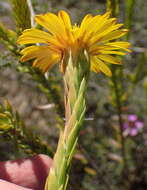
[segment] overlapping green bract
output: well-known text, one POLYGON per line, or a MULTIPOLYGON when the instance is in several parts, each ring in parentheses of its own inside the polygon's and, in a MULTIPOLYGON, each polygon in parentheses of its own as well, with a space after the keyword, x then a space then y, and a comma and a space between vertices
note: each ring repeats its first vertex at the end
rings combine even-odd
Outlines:
POLYGON ((70 53, 67 63, 67 65, 64 77, 65 95, 65 117, 66 119, 65 128, 61 130, 60 135, 60 137, 57 150, 55 154, 53 165, 53 166, 50 171, 49 175, 47 179, 45 190, 52 190, 50 189, 59 190, 66 190, 66 189, 68 182, 68 175, 71 162, 73 155, 75 151, 78 138, 80 129, 81 129, 82 124, 86 108, 85 101, 85 95, 89 74, 90 69, 89 65, 89 61, 86 59, 85 55, 82 55, 82 59, 80 56, 76 64, 74 64, 72 59, 72 55, 70 53), (83 67, 83 64, 85 64, 85 67, 83 67))

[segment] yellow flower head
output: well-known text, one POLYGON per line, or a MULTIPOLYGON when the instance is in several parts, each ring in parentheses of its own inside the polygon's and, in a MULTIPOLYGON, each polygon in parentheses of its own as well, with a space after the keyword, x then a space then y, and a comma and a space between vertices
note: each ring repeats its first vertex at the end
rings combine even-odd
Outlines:
POLYGON ((32 44, 37 43, 37 45, 32 45, 23 49, 21 52, 22 55, 21 60, 23 62, 34 59, 33 66, 40 68, 44 73, 57 63, 59 63, 62 68, 68 53, 71 52, 74 59, 78 58, 78 55, 85 50, 88 54, 90 61, 90 67, 92 71, 97 72, 101 71, 107 75, 111 77, 111 72, 109 68, 105 63, 120 64, 120 62, 117 58, 111 55, 125 55, 125 51, 129 51, 129 43, 122 41, 114 41, 114 40, 123 36, 128 31, 125 29, 120 29, 123 24, 117 24, 116 18, 110 18, 110 12, 107 12, 103 15, 99 15, 93 16, 89 14, 85 16, 80 25, 72 25, 69 15, 64 11, 59 11, 57 15, 50 13, 40 15, 36 15, 35 20, 38 24, 44 27, 47 31, 47 32, 34 28, 29 29, 25 30, 19 38, 17 42, 22 45, 27 44, 32 44))

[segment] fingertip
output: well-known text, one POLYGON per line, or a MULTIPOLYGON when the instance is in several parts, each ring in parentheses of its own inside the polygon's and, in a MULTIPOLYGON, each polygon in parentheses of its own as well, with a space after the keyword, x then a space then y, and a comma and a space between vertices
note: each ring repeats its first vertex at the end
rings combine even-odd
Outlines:
POLYGON ((22 187, 12 183, 8 182, 4 180, 1 180, 0 178, 0 189, 3 190, 33 190, 33 189, 22 187))
POLYGON ((49 156, 42 154, 38 154, 40 155, 36 155, 30 158, 24 159, 14 160, 12 161, 0 162, 0 170, 1 170, 0 174, 0 178, 24 187, 38 189, 43 189, 45 182, 47 176, 49 172, 49 170, 52 164, 52 160, 49 156))

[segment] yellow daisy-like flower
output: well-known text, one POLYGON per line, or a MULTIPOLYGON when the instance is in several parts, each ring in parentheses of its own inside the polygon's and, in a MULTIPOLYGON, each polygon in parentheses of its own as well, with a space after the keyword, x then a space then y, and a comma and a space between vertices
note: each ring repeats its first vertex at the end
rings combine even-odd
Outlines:
POLYGON ((45 72, 58 62, 63 70, 66 68, 65 61, 67 54, 71 51, 72 55, 75 60, 82 51, 86 50, 89 56, 90 60, 90 67, 92 71, 97 72, 101 71, 107 75, 111 77, 111 72, 109 68, 105 63, 120 64, 120 61, 112 55, 125 55, 125 53, 130 51, 128 42, 120 41, 113 41, 116 39, 121 37, 127 33, 127 29, 120 29, 123 24, 117 24, 117 18, 110 18, 110 12, 107 12, 103 15, 99 15, 93 16, 89 14, 85 16, 80 25, 72 25, 69 15, 64 11, 59 11, 57 15, 50 13, 35 16, 35 21, 40 25, 44 27, 47 31, 47 32, 34 28, 29 29, 25 30, 19 38, 17 42, 22 45, 27 44, 32 44, 37 43, 37 45, 32 45, 23 49, 21 52, 22 55, 21 60, 23 62, 33 59, 35 59, 32 66, 40 68, 44 72, 45 72))

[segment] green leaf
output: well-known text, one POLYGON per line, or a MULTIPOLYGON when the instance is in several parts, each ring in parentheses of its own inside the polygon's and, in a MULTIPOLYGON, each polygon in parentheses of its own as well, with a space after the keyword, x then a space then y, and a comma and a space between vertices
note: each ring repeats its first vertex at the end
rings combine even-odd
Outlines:
POLYGON ((0 113, 0 129, 5 130, 7 130, 13 127, 13 126, 9 117, 5 114, 4 113, 0 113))

